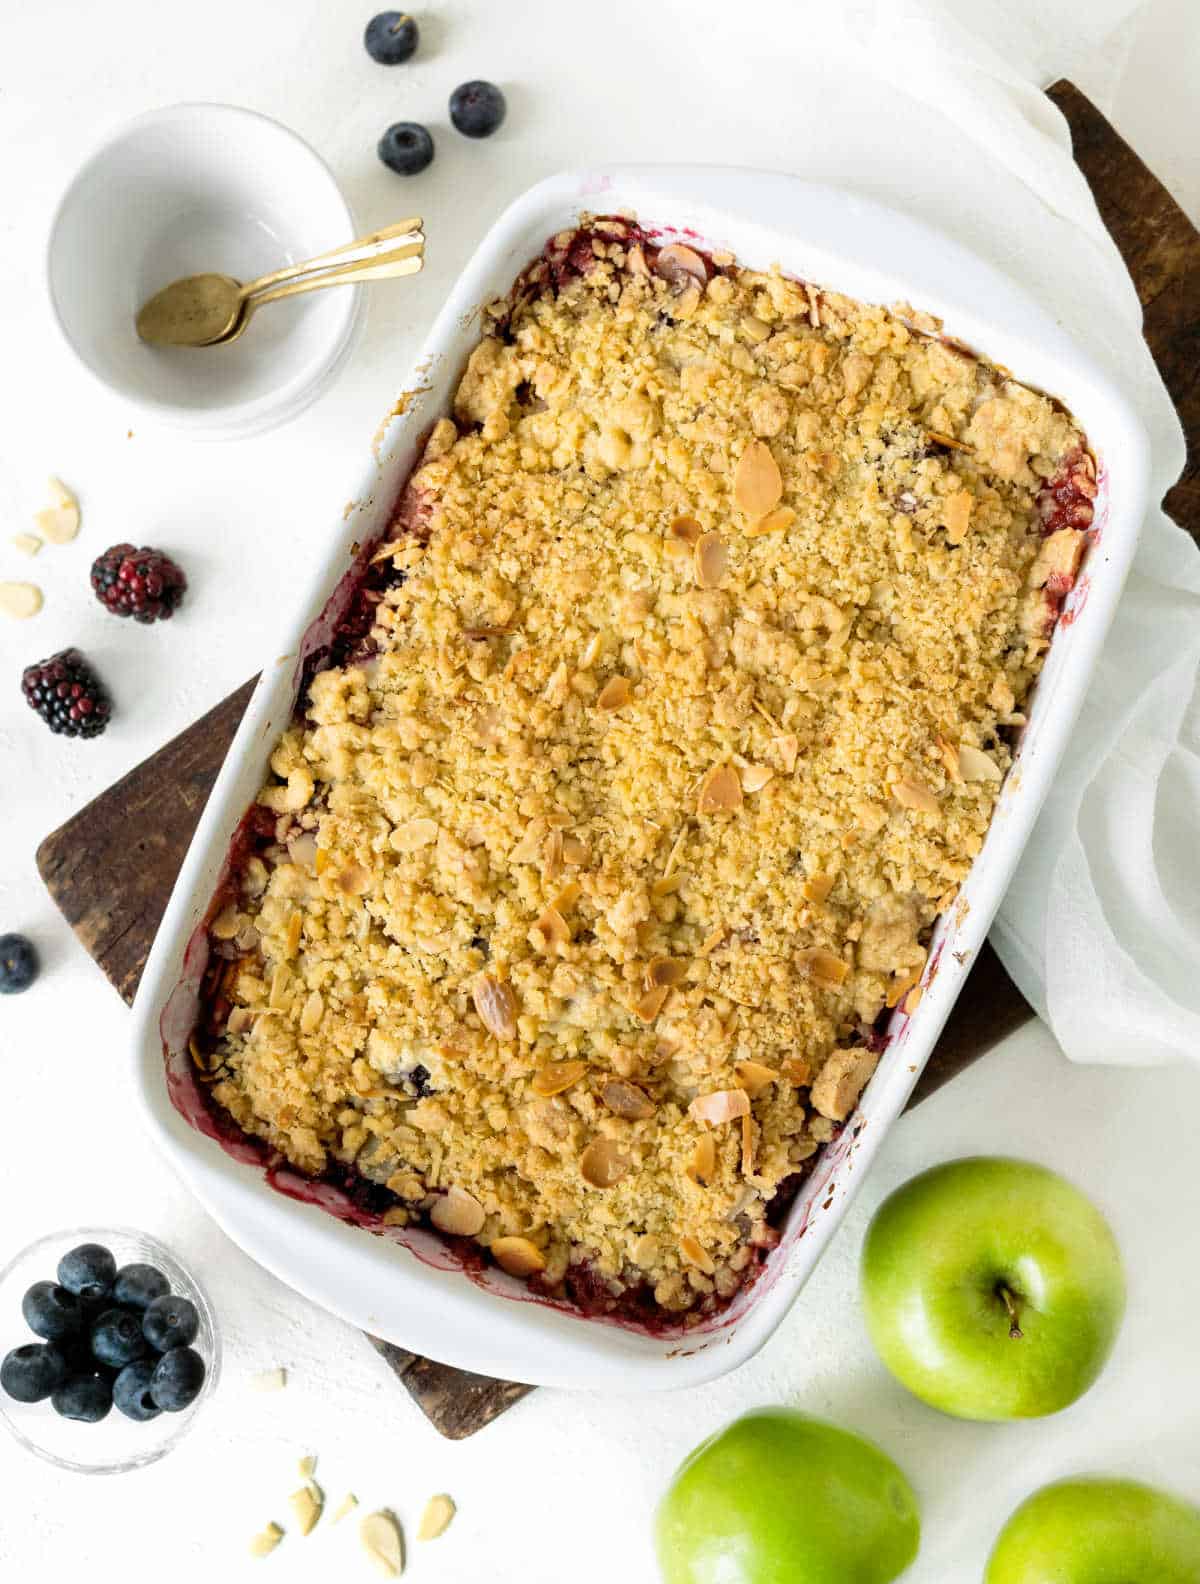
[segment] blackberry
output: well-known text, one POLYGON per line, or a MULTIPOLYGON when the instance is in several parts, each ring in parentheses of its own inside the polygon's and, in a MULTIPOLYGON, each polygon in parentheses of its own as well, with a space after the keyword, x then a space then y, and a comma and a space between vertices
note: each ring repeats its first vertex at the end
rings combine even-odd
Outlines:
POLYGON ((119 544, 110 548, 95 560, 91 570, 90 581, 97 598, 111 613, 123 617, 132 616, 136 621, 146 624, 170 618, 179 606, 187 586, 186 577, 178 565, 161 551, 148 547, 137 549, 132 544, 119 544))
POLYGON ((70 648, 27 668, 22 675, 22 689, 28 704, 44 719, 53 733, 86 738, 98 736, 106 729, 111 711, 111 704, 104 686, 80 651, 70 648))

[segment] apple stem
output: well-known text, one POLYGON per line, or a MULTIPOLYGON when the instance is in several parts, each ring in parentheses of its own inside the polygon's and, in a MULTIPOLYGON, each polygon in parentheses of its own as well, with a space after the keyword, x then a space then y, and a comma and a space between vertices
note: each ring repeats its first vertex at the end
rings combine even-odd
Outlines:
POLYGON ((1005 1284, 1001 1283, 997 1289, 997 1294, 1003 1301, 1010 1319, 1009 1338, 1015 1340, 1024 1338, 1019 1322, 1019 1311, 1017 1295, 1005 1284))

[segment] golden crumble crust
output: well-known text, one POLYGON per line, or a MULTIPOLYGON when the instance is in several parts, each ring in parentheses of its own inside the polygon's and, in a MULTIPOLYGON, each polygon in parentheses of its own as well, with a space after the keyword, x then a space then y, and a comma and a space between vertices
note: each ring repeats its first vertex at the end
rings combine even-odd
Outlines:
POLYGON ((406 493, 382 558, 400 573, 377 605, 370 654, 319 672, 271 760, 275 842, 212 928, 227 958, 230 1013, 214 1062, 216 1102, 306 1173, 349 1165, 396 1196, 391 1221, 422 1213, 553 1289, 580 1263, 618 1292, 644 1282, 665 1311, 704 1307, 730 1295, 770 1231, 768 1204, 852 1110, 873 1068, 872 1025, 919 983, 929 931, 980 851, 1021 713, 1082 547, 1095 474, 1081 434, 1061 407, 936 336, 933 322, 652 243, 606 222, 559 239, 511 302, 497 306, 406 493))

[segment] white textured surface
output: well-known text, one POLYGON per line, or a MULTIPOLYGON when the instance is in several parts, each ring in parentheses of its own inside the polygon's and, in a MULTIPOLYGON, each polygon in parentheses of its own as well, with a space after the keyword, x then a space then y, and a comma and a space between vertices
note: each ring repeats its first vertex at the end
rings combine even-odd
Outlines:
MULTIPOLYGON (((819 7, 765 6, 749 11, 620 1, 604 10, 527 3, 429 5, 419 59, 390 73, 366 60, 357 36, 372 6, 214 0, 188 21, 141 0, 118 0, 103 9, 63 0, 51 7, 6 7, 0 21, 4 292, 0 464, 0 577, 32 577, 46 588, 47 608, 31 625, 0 627, 0 925, 35 937, 47 966, 35 992, 0 1004, 0 1251, 79 1218, 136 1222, 171 1242, 202 1272, 225 1323, 227 1375, 205 1418, 167 1463, 114 1484, 58 1474, 0 1442, 0 1574, 64 1579, 83 1563, 140 1577, 161 1566, 184 1584, 283 1566, 292 1580, 371 1577, 348 1520, 255 1565, 244 1559, 244 1541, 272 1515, 286 1526, 297 1455, 315 1450, 331 1504, 347 1489, 415 1524, 427 1494, 448 1489, 461 1513, 444 1540, 411 1550, 414 1579, 649 1580, 648 1513, 669 1470, 694 1441, 744 1406, 776 1399, 801 1404, 876 1435, 911 1472, 925 1504, 925 1550, 911 1577, 920 1584, 977 1578, 990 1536, 1024 1490, 1069 1468, 1109 1468, 1162 1479, 1200 1500, 1200 1407, 1194 1365, 1200 1270, 1186 1254, 1200 1216, 1200 1187, 1191 1153, 1200 1082, 1195 1073, 1078 1070, 1067 1066, 1040 1027, 1026 1031, 897 1129, 869 1186, 798 1309, 760 1359, 716 1387, 658 1401, 576 1399, 540 1392, 468 1444, 442 1443, 357 1335, 296 1299, 233 1249, 153 1160, 123 1114, 120 1083, 128 1016, 64 929, 36 880, 32 851, 42 835, 251 673, 302 575, 306 550, 341 506, 420 329, 487 219, 529 181, 573 160, 680 156, 761 164, 884 191, 888 151, 861 139, 813 170, 824 96, 870 103, 876 91, 812 48, 819 7), (329 158, 364 224, 384 223, 418 199, 437 247, 423 278, 375 289, 367 338, 336 388, 292 427, 247 443, 202 448, 144 433, 82 384, 53 340, 40 292, 40 244, 54 199, 92 139, 138 109, 184 98, 228 99, 280 116, 329 158), (853 1300, 853 1267, 866 1218, 885 1192, 923 1164, 971 1149, 1037 1157, 1071 1174, 1110 1211, 1129 1260, 1133 1307, 1113 1365, 1091 1397, 1054 1423, 996 1429, 943 1421, 899 1393, 870 1357, 853 1300), (13 691, 20 666, 71 641, 86 648, 111 682, 122 716, 99 743, 65 744, 42 732, 13 691), (92 604, 85 569, 99 549, 126 537, 179 551, 193 583, 186 612, 161 631, 116 624, 92 604), (28 562, 6 543, 39 505, 51 470, 78 490, 85 512, 81 541, 28 562), (492 144, 467 144, 445 127, 444 98, 456 81, 491 76, 509 91, 510 123, 492 144), (439 157, 425 178, 402 185, 374 161, 377 132, 401 117, 431 122, 439 157), (250 1392, 248 1377, 273 1363, 289 1366, 292 1385, 275 1397, 250 1392)), ((1188 0, 1155 0, 1133 45, 1124 37, 1074 72, 1099 94, 1117 81, 1113 119, 1197 215, 1200 168, 1185 111, 1200 84, 1200 27, 1188 0)), ((1063 1, 1041 10, 1094 26, 1098 5, 1063 1)), ((986 225, 986 194, 967 223, 986 225)))

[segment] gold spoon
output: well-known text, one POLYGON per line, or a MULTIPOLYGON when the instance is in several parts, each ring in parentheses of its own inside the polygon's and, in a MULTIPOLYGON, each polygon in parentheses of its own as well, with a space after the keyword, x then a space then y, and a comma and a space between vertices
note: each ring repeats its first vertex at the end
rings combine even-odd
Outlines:
POLYGON ((243 333, 255 311, 264 304, 290 296, 328 286, 414 274, 422 269, 424 244, 420 217, 411 217, 305 262, 259 278, 245 285, 225 274, 207 273, 181 278, 159 291, 142 306, 135 320, 139 338, 150 344, 200 347, 231 343, 243 333))

